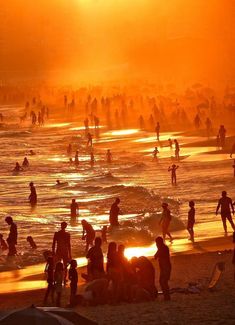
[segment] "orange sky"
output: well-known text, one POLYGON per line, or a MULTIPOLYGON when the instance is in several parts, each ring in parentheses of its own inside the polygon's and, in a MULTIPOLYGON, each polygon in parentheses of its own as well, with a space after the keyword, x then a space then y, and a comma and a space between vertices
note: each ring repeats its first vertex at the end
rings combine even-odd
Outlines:
POLYGON ((81 80, 92 81, 111 79, 133 78, 154 79, 162 82, 171 81, 189 82, 193 80, 212 81, 217 78, 224 82, 231 81, 234 75, 235 67, 233 60, 235 52, 235 39, 234 24, 235 4, 233 0, 88 0, 42 0, 38 1, 24 0, 9 0, 1 5, 0 41, 1 45, 0 53, 1 57, 0 68, 5 78, 15 76, 30 76, 49 78, 56 77, 65 82, 70 79, 77 81, 81 80))

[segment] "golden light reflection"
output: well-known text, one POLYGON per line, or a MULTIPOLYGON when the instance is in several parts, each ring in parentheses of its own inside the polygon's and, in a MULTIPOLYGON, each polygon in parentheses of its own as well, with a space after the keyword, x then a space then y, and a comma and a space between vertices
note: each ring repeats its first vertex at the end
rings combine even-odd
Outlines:
POLYGON ((135 134, 139 132, 139 129, 126 129, 124 130, 117 130, 104 133, 104 135, 117 136, 122 136, 135 134))

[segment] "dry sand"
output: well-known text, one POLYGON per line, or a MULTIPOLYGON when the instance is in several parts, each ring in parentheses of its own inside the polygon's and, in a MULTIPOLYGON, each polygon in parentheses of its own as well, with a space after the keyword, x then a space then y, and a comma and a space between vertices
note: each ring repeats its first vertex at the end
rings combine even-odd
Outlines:
MULTIPOLYGON (((225 261, 225 270, 215 289, 211 291, 203 289, 200 294, 173 294, 171 302, 164 302, 161 295, 153 302, 133 304, 121 304, 113 306, 107 305, 92 307, 78 307, 74 310, 96 321, 100 324, 126 324, 124 325, 133 324, 235 324, 235 293, 234 270, 232 263, 232 251, 226 251, 222 252, 214 252, 198 254, 172 256, 172 277, 170 283, 170 287, 186 287, 188 282, 198 282, 202 284, 206 287, 209 281, 214 265, 218 262, 225 261)), ((0 295, 0 309, 3 310, 28 306, 32 304, 41 305, 44 293, 44 290, 37 290, 12 294, 0 295)), ((69 288, 67 288, 63 298, 63 305, 67 305, 69 294, 69 288)))

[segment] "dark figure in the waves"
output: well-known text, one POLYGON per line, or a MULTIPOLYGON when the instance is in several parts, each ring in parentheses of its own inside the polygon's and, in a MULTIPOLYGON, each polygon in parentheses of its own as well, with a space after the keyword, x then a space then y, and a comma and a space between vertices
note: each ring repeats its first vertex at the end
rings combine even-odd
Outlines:
POLYGON ((27 236, 27 239, 26 239, 32 249, 37 249, 37 246, 33 238, 31 237, 33 236, 27 236))
POLYGON ((108 149, 106 155, 107 163, 112 163, 112 154, 110 150, 111 149, 108 149))
POLYGON ((67 266, 71 259, 71 250, 70 235, 67 231, 66 233, 67 223, 62 221, 61 226, 61 230, 57 232, 55 232, 53 240, 52 248, 52 252, 55 257, 56 261, 63 261, 64 269, 64 283, 66 283, 67 279, 67 266))
POLYGON ((95 159, 94 154, 92 151, 90 154, 90 163, 91 167, 93 167, 95 162, 95 159))
POLYGON ((163 203, 162 206, 163 210, 162 212, 162 216, 160 220, 160 224, 162 225, 162 229, 163 239, 165 243, 166 234, 170 239, 170 242, 174 241, 169 231, 169 228, 171 220, 171 213, 168 207, 168 205, 167 203, 163 203))
POLYGON ((158 147, 155 147, 153 153, 153 158, 154 160, 158 160, 158 157, 157 156, 159 152, 158 147))
POLYGON ((13 171, 16 172, 20 172, 22 169, 18 162, 17 161, 15 167, 13 171))
POLYGON ((67 148, 67 155, 70 156, 72 155, 72 146, 70 143, 67 148))
POLYGON ((17 243, 17 239, 18 235, 17 228, 16 224, 14 223, 12 218, 13 217, 9 216, 5 218, 6 223, 10 226, 10 231, 8 237, 6 241, 7 241, 9 251, 8 252, 8 257, 15 256, 17 253, 16 247, 17 243))
POLYGON ((74 161, 75 165, 79 165, 79 160, 78 151, 76 151, 75 156, 75 157, 74 161))
POLYGON ((158 121, 155 129, 157 138, 157 141, 161 140, 160 139, 160 124, 158 121))
POLYGON ((180 159, 179 155, 180 149, 178 141, 176 139, 174 140, 175 148, 175 159, 178 160, 180 159))
POLYGON ((37 196, 36 189, 33 182, 30 182, 29 187, 30 185, 30 190, 29 201, 32 207, 36 206, 37 202, 37 196))
POLYGON ((172 166, 168 168, 168 172, 171 172, 171 181, 173 186, 173 184, 176 185, 177 179, 176 174, 176 170, 180 167, 174 164, 172 166))
POLYGON ((232 217, 231 212, 231 210, 233 215, 234 213, 234 206, 233 206, 231 198, 228 197, 226 191, 222 191, 222 196, 219 200, 218 203, 216 210, 216 216, 218 213, 219 209, 221 209, 221 217, 225 233, 227 233, 227 229, 226 220, 228 220, 234 232, 235 230, 235 226, 232 217))
POLYGON ((193 243, 194 241, 194 229, 193 229, 195 222, 195 205, 194 201, 190 201, 189 204, 190 210, 188 212, 188 218, 187 229, 189 233, 190 236, 189 241, 190 239, 193 243))
POLYGON ((70 207, 70 213, 71 219, 73 219, 77 218, 77 216, 79 213, 79 206, 75 199, 72 199, 72 201, 70 207))
POLYGON ((88 132, 87 135, 87 148, 88 146, 92 147, 93 143, 93 139, 92 134, 88 132))
POLYGON ((160 273, 159 282, 163 292, 164 298, 164 300, 170 300, 170 295, 168 281, 170 280, 171 270, 171 266, 169 248, 165 245, 162 237, 157 237, 156 240, 156 245, 158 250, 156 254, 154 255, 155 259, 158 259, 159 263, 160 273))
POLYGON ((25 157, 22 164, 23 167, 29 167, 29 162, 27 158, 28 157, 25 157))
POLYGON ((86 240, 86 246, 85 251, 87 252, 89 248, 89 246, 93 246, 93 244, 95 237, 95 231, 92 226, 92 225, 87 222, 86 220, 83 220, 81 221, 83 229, 82 240, 86 240))
POLYGON ((120 200, 119 198, 116 198, 115 202, 112 205, 110 211, 109 218, 110 226, 119 226, 119 223, 118 218, 120 210, 119 206, 120 200))

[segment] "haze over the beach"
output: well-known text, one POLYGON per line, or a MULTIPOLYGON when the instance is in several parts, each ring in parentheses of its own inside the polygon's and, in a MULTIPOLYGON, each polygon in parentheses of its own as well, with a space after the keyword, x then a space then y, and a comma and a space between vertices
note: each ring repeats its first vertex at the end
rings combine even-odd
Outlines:
POLYGON ((154 81, 158 83, 175 83, 179 86, 194 82, 202 82, 216 87, 234 82, 235 26, 234 14, 235 10, 235 1, 207 0, 129 0, 42 0, 38 1, 24 0, 11 0, 1 3, 0 39, 1 43, 0 62, 1 80, 41 80, 58 84, 75 84, 81 81, 87 83, 119 80, 120 84, 125 81, 141 79, 154 81))

